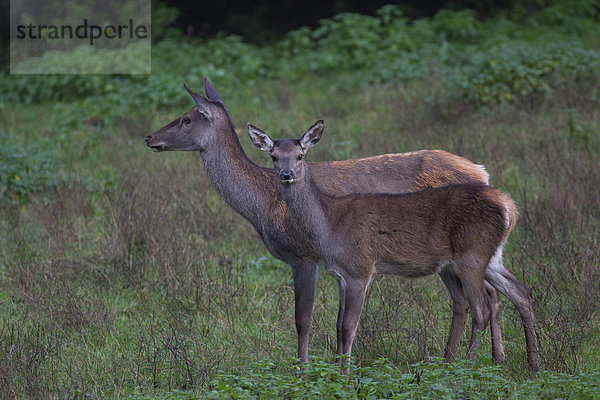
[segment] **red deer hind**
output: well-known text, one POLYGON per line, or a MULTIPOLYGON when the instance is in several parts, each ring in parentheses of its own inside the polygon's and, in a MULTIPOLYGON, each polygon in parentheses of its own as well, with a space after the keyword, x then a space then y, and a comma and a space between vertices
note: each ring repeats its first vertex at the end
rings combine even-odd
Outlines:
POLYGON ((501 192, 481 183, 456 184, 405 194, 353 194, 335 197, 322 190, 326 183, 316 177, 304 161, 305 152, 320 140, 324 122, 318 121, 298 140, 290 139, 275 141, 256 127, 248 124, 248 132, 254 144, 271 155, 276 176, 279 180, 282 195, 292 218, 307 236, 319 255, 327 272, 337 280, 341 302, 341 348, 337 352, 350 356, 353 342, 367 289, 374 275, 398 275, 415 278, 451 270, 459 280, 471 310, 472 331, 466 358, 473 358, 477 346, 477 333, 485 328, 490 318, 490 310, 486 302, 484 283, 486 279, 515 303, 521 315, 526 337, 528 360, 532 369, 539 370, 539 357, 530 289, 514 277, 502 264, 502 250, 511 226, 510 210, 505 206, 511 200, 501 192))

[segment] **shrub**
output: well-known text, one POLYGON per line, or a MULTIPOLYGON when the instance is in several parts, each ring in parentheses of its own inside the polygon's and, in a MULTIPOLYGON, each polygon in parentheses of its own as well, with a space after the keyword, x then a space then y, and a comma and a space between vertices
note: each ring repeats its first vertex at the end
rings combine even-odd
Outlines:
POLYGON ((21 204, 28 201, 31 195, 44 192, 55 183, 55 171, 57 164, 55 159, 49 152, 34 148, 28 149, 16 144, 12 144, 10 137, 6 134, 0 134, 0 139, 3 144, 0 148, 0 202, 17 203, 21 204))
MULTIPOLYGON (((350 78, 346 84, 367 82, 394 83, 425 79, 439 86, 447 86, 446 94, 449 98, 464 97, 479 105, 510 102, 532 94, 543 94, 568 81, 596 77, 600 69, 599 54, 591 37, 600 32, 597 11, 588 0, 580 0, 566 10, 562 2, 552 2, 526 19, 518 4, 506 14, 481 22, 472 10, 453 11, 441 10, 433 17, 409 21, 396 5, 383 6, 373 17, 346 12, 321 21, 315 29, 304 27, 291 32, 278 42, 261 48, 243 41, 241 37, 219 35, 215 38, 203 41, 169 33, 168 25, 176 15, 171 8, 160 6, 154 8, 158 36, 163 39, 153 45, 152 75, 16 75, 0 80, 0 104, 80 100, 94 103, 83 107, 96 119, 100 113, 104 124, 149 106, 160 107, 171 105, 181 92, 181 85, 184 81, 193 86, 200 86, 202 76, 208 76, 222 84, 251 84, 253 80, 263 78, 297 79, 311 73, 324 74, 348 74, 350 78)), ((86 62, 95 62, 93 58, 81 53, 73 52, 72 57, 61 56, 55 59, 55 65, 73 65, 72 58, 86 62)), ((136 65, 132 60, 124 59, 119 61, 136 65)))
POLYGON ((475 49, 465 53, 465 58, 457 58, 458 63, 465 63, 457 67, 457 71, 452 83, 458 92, 479 104, 502 103, 510 102, 524 96, 539 93, 548 93, 554 88, 569 82, 597 76, 600 69, 600 53, 582 47, 576 43, 544 44, 535 44, 513 41, 491 47, 487 49, 475 49))
POLYGON ((439 39, 453 41, 463 41, 467 42, 475 39, 478 35, 483 25, 475 19, 475 11, 467 9, 459 11, 444 10, 443 9, 436 13, 431 22, 434 30, 437 34, 439 39))

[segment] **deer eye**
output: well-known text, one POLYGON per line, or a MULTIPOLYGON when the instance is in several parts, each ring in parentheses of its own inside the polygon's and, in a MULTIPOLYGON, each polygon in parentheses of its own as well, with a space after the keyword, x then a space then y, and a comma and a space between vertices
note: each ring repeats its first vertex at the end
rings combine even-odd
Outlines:
POLYGON ((303 158, 303 154, 298 154, 297 158, 298 160, 302 160, 303 158))
POLYGON ((182 121, 182 123, 186 125, 190 124, 190 119, 186 117, 187 118, 183 118, 182 121))
POLYGON ((272 161, 276 161, 277 159, 277 157, 273 155, 271 155, 271 157, 272 161))

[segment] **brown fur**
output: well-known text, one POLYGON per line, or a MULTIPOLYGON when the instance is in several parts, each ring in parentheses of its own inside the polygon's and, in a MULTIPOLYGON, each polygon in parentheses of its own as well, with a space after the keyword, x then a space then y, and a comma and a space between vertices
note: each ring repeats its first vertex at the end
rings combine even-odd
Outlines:
POLYGON ((326 162, 308 163, 312 175, 319 182, 327 181, 323 188, 328 194, 341 195, 358 192, 353 187, 362 188, 367 187, 372 188, 372 192, 399 193, 395 190, 387 190, 390 186, 404 188, 402 193, 446 185, 450 183, 480 182, 488 183, 489 177, 484 168, 456 155, 440 150, 422 150, 405 153, 387 154, 360 159, 326 162), (404 168, 397 168, 400 163, 404 168))
MULTIPOLYGON (((186 88, 196 104, 192 109, 147 137, 146 144, 155 151, 180 150, 191 150, 200 152, 206 170, 216 189, 227 203, 252 224, 273 256, 291 265, 294 281, 296 326, 298 333, 298 357, 307 362, 308 333, 316 283, 318 254, 305 233, 294 223, 282 198, 278 182, 272 169, 260 167, 251 161, 244 152, 222 101, 209 83, 205 79, 205 97, 195 93, 186 88), (190 120, 189 124, 182 124, 186 118, 190 120)), ((391 154, 360 159, 329 162, 309 163, 308 167, 319 182, 328 182, 323 188, 333 194, 344 194, 378 191, 382 193, 403 193, 418 190, 428 186, 443 185, 453 182, 487 181, 485 170, 460 157, 441 151, 419 151, 403 154, 391 154), (445 169, 454 171, 445 174, 445 169)), ((452 326, 446 349, 447 358, 453 357, 463 328, 466 306, 461 299, 462 287, 454 285, 452 326)))
MULTIPOLYGON (((365 266, 371 265, 374 269, 355 273, 355 277, 381 272, 412 277, 421 277, 439 272, 444 260, 463 257, 476 246, 479 250, 478 256, 485 267, 506 234, 504 206, 496 201, 496 190, 479 184, 463 184, 437 188, 431 188, 415 193, 395 195, 349 195, 341 198, 321 197, 327 210, 327 217, 332 223, 332 233, 354 250, 353 257, 357 264, 365 266), (377 262, 381 266, 395 266, 378 271, 377 262)), ((484 274, 480 272, 481 280, 484 274)))
POLYGON ((484 278, 487 267, 491 259, 501 248, 508 229, 507 211, 494 189, 479 183, 452 185, 403 194, 353 194, 337 197, 326 194, 313 178, 303 159, 305 151, 319 141, 322 130, 322 122, 318 122, 299 140, 272 141, 269 137, 261 142, 264 132, 252 131, 252 138, 264 151, 269 151, 274 162, 276 176, 280 179, 282 194, 293 219, 307 234, 324 264, 326 270, 338 280, 343 313, 337 328, 342 338, 338 346, 338 353, 350 354, 366 290, 373 276, 379 274, 394 274, 409 277, 420 277, 451 270, 460 281, 471 309, 473 325, 468 356, 472 357, 477 346, 477 332, 485 328, 492 312, 485 300, 484 278))
MULTIPOLYGON (((497 318, 495 293, 485 289, 484 280, 488 279, 514 302, 521 315, 526 335, 528 358, 532 369, 539 370, 539 355, 529 288, 517 280, 502 264, 502 249, 516 218, 516 208, 508 196, 486 185, 479 183, 455 184, 402 194, 361 193, 337 197, 327 194, 312 175, 304 160, 304 153, 320 140, 323 129, 323 121, 318 121, 298 140, 289 139, 274 141, 263 132, 250 126, 249 133, 254 143, 260 148, 270 153, 274 163, 275 175, 280 181, 282 195, 293 219, 306 234, 322 260, 327 272, 337 278, 341 302, 338 320, 338 354, 350 354, 366 290, 373 276, 377 274, 394 274, 417 278, 439 272, 454 299, 459 286, 470 306, 473 321, 470 343, 467 357, 472 357, 477 346, 477 332, 485 328, 491 315, 497 318)), ((455 345, 449 338, 447 348, 455 345)), ((501 346, 492 352, 503 352, 501 346)), ((453 320, 451 331, 456 328, 453 320)), ((435 172, 437 168, 428 168, 435 172)))

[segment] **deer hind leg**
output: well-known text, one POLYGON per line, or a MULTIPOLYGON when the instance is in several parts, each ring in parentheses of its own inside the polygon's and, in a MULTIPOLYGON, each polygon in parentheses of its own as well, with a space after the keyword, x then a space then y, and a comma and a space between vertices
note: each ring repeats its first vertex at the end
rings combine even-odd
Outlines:
POLYGON ((540 367, 539 350, 535 328, 535 318, 533 312, 533 306, 531 294, 531 289, 521 282, 504 267, 502 260, 502 247, 500 247, 490 262, 490 265, 486 272, 485 278, 498 290, 509 298, 515 305, 521 317, 524 329, 526 341, 528 361, 530 368, 535 371, 539 371, 540 367))
POLYGON ((485 294, 484 277, 483 277, 485 266, 482 267, 475 256, 466 256, 461 259, 455 261, 455 272, 462 284, 464 294, 469 304, 472 318, 472 330, 468 348, 466 358, 470 359, 474 357, 479 345, 477 337, 479 331, 485 330, 491 314, 485 294))
POLYGON ((495 363, 503 363, 505 359, 504 349, 499 316, 499 302, 497 292, 495 288, 491 284, 487 282, 484 282, 488 306, 490 310, 490 324, 492 348, 492 357, 495 363))
POLYGON ((296 263, 292 265, 295 300, 295 316, 298 344, 298 357, 302 363, 308 362, 308 352, 309 332, 316 288, 317 278, 317 265, 314 263, 296 263))
MULTIPOLYGON (((461 281, 449 266, 440 272, 440 276, 445 284, 450 294, 452 301, 452 309, 453 313, 450 330, 444 354, 445 360, 451 360, 455 357, 459 341, 462 334, 467 316, 468 308, 468 302, 465 296, 461 281)), ((495 362, 500 363, 505 360, 498 312, 499 306, 496 290, 489 283, 485 282, 486 296, 490 314, 492 345, 492 356, 495 362)))
POLYGON ((347 374, 349 361, 351 355, 351 351, 364 301, 367 288, 369 283, 359 279, 342 279, 344 288, 344 297, 343 295, 344 305, 339 309, 342 316, 341 321, 338 317, 338 335, 341 335, 341 353, 338 346, 338 354, 345 354, 348 358, 346 359, 345 366, 341 371, 347 374))
POLYGON ((343 354, 344 350, 343 335, 343 325, 345 309, 346 289, 346 284, 344 280, 341 276, 335 276, 338 284, 339 296, 339 304, 337 320, 336 326, 337 340, 336 358, 336 362, 340 362, 339 356, 343 354))
POLYGON ((445 267, 439 274, 449 293, 452 301, 452 317, 450 329, 444 353, 446 360, 450 361, 455 358, 460 337, 463 331, 467 316, 468 308, 468 302, 464 295, 462 285, 456 274, 452 271, 450 267, 445 267))

